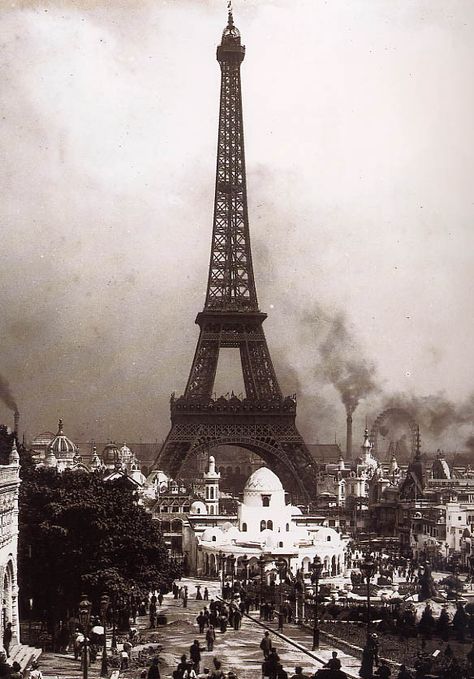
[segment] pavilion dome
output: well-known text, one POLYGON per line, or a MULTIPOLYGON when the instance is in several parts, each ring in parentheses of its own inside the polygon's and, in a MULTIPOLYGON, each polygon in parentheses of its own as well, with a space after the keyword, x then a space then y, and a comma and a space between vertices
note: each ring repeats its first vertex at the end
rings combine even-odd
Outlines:
POLYGON ((266 467, 261 467, 251 474, 246 483, 244 490, 244 494, 248 491, 262 493, 269 493, 283 491, 283 487, 281 482, 277 475, 268 468, 266 467))
POLYGON ((64 434, 63 427, 63 422, 60 418, 58 425, 58 431, 49 445, 48 450, 58 459, 65 458, 69 458, 73 459, 78 452, 78 447, 64 434))
POLYGON ((243 494, 243 504, 250 507, 259 507, 264 506, 269 507, 273 510, 278 507, 285 507, 285 492, 281 482, 277 475, 267 467, 261 467, 251 474, 246 483, 243 494), (267 496, 267 503, 263 505, 264 496, 267 496))
POLYGON ((116 464, 121 462, 121 452, 118 446, 115 442, 109 442, 104 448, 102 452, 102 460, 105 465, 109 466, 113 466, 116 464))

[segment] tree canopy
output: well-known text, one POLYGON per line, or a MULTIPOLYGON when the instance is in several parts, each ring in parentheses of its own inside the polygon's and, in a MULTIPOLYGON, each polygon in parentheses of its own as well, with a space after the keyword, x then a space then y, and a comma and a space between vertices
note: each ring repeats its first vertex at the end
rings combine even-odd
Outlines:
POLYGON ((40 467, 26 467, 20 489, 20 514, 19 575, 22 600, 33 599, 34 612, 53 623, 69 615, 76 609, 82 593, 86 593, 96 603, 104 592, 124 603, 132 597, 143 597, 152 589, 161 587, 167 590, 177 575, 177 566, 169 560, 166 548, 158 525, 138 502, 135 490, 125 481, 104 482, 100 472, 65 471, 59 474, 55 469, 40 467))

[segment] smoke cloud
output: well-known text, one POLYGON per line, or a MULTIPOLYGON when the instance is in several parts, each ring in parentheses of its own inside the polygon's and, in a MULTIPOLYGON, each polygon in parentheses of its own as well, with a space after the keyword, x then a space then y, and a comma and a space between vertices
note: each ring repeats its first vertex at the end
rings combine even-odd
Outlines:
POLYGON ((332 315, 318 304, 304 320, 312 329, 320 359, 315 371, 317 377, 321 376, 335 387, 339 394, 348 414, 352 414, 361 399, 379 391, 377 380, 375 364, 364 356, 363 349, 357 341, 350 330, 346 316, 341 310, 332 315))
POLYGON ((420 396, 409 394, 398 394, 386 400, 386 408, 397 407, 406 410, 419 425, 422 433, 437 437, 443 435, 450 427, 470 424, 473 420, 474 404, 474 393, 470 394, 468 398, 457 403, 449 399, 442 391, 434 395, 420 396))
POLYGON ((18 412, 18 407, 14 398, 12 394, 10 386, 7 380, 0 374, 0 398, 7 407, 11 410, 16 413, 18 412))

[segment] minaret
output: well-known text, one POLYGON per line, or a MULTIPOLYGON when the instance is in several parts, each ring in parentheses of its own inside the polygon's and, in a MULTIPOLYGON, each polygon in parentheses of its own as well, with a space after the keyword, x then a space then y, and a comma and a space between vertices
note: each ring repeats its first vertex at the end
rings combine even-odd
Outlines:
POLYGON ((209 464, 208 471, 204 474, 205 486, 205 502, 207 509, 207 513, 211 515, 215 515, 219 514, 219 487, 220 473, 216 471, 215 458, 211 455, 209 458, 209 464))
POLYGON ((361 447, 362 453, 362 458, 364 463, 368 463, 371 457, 371 453, 372 445, 370 441, 369 436, 368 428, 366 426, 364 434, 364 441, 361 447))

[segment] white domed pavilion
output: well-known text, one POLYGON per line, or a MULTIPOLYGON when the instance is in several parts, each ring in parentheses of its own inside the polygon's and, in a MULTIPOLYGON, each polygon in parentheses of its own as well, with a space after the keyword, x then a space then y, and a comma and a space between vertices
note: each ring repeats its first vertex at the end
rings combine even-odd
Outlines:
POLYGON ((189 552, 197 575, 214 575, 218 573, 219 555, 234 556, 236 572, 241 568, 242 558, 247 556, 250 575, 259 573, 259 558, 264 554, 267 572, 274 570, 276 561, 284 559, 294 575, 299 568, 308 573, 310 563, 316 555, 322 559, 325 575, 338 575, 344 571, 347 542, 335 529, 323 526, 320 518, 303 515, 299 508, 286 503, 283 485, 277 475, 267 467, 260 467, 248 479, 243 490, 243 501, 239 503, 236 516, 211 516, 192 511, 189 518, 195 545, 190 544, 189 552))

